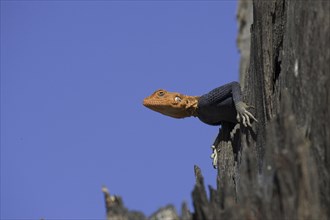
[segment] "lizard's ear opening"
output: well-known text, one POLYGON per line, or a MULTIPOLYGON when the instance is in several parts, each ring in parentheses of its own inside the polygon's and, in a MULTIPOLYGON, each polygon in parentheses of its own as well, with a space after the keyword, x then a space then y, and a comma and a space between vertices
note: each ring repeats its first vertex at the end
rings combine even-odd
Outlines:
POLYGON ((174 98, 175 102, 181 102, 183 100, 178 96, 177 96, 174 98))

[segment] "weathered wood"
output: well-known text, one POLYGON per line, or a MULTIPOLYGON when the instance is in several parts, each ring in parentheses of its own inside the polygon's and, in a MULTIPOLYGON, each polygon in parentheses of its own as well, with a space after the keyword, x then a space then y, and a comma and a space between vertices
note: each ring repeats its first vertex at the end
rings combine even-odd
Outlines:
POLYGON ((143 213, 135 211, 130 211, 126 208, 125 207, 121 198, 121 197, 114 195, 110 195, 110 193, 108 189, 104 186, 102 189, 103 195, 104 193, 106 212, 107 220, 145 220, 147 219, 144 215, 143 213))
POLYGON ((238 204, 247 207, 246 213, 257 219, 325 219, 329 218, 329 147, 330 142, 329 125, 330 55, 329 32, 330 34, 329 1, 264 1, 254 0, 254 19, 251 31, 251 46, 250 71, 245 76, 245 92, 248 102, 256 107, 256 112, 259 122, 255 128, 257 136, 248 143, 249 134, 242 132, 242 162, 239 166, 240 181, 239 185, 238 204))

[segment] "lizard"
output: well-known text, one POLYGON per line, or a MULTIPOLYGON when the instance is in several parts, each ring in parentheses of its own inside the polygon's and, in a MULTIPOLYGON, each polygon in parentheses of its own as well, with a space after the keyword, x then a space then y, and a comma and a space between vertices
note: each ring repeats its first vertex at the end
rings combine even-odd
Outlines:
MULTIPOLYGON (((251 122, 252 120, 258 122, 256 118, 247 109, 251 107, 246 104, 242 101, 242 95, 240 85, 238 82, 234 81, 214 89, 204 95, 198 96, 191 96, 182 94, 175 92, 170 92, 163 89, 157 90, 143 100, 143 105, 148 108, 164 115, 179 119, 189 117, 196 117, 201 121, 209 125, 218 126, 225 122, 229 122, 235 125, 231 133, 232 139, 241 122, 246 127, 252 127, 251 122)), ((211 156, 213 167, 216 168, 217 160, 217 151, 214 143, 211 148, 213 152, 211 156)))

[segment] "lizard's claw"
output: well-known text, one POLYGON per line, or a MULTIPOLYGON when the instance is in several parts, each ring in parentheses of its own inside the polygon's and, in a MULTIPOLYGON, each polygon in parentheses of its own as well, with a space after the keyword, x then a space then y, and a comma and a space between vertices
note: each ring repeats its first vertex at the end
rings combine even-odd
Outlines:
POLYGON ((251 117, 255 122, 258 122, 256 118, 246 109, 250 107, 243 102, 241 101, 236 104, 237 116, 237 121, 239 122, 243 121, 242 122, 245 127, 251 126, 249 127, 252 127, 250 120, 251 117))
POLYGON ((215 169, 217 168, 217 163, 218 159, 217 150, 215 146, 213 144, 211 147, 212 150, 211 159, 213 159, 212 164, 215 169))
POLYGON ((230 133, 231 140, 232 139, 233 139, 238 129, 239 130, 240 129, 240 125, 238 122, 234 127, 230 133))

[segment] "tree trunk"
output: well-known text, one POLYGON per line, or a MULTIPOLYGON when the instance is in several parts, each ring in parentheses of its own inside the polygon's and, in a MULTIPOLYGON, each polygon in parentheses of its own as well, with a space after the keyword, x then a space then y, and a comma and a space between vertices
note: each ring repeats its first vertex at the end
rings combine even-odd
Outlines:
MULTIPOLYGON (((240 28, 238 44, 242 54, 241 69, 241 84, 244 89, 245 101, 256 109, 251 110, 258 119, 258 123, 254 123, 252 129, 242 127, 233 140, 230 139, 230 128, 223 124, 219 137, 219 151, 217 189, 210 189, 210 198, 207 198, 201 170, 195 166, 196 184, 192 194, 195 211, 191 215, 185 207, 183 216, 172 215, 179 219, 209 220, 220 219, 281 219, 296 220, 330 219, 330 96, 330 1, 314 0, 295 1, 291 0, 259 0, 249 1, 241 0, 238 17, 240 28), (253 8, 253 22, 251 14, 253 8)), ((174 211, 170 207, 159 211, 170 210, 174 211)), ((153 219, 167 219, 165 218, 155 218, 156 212, 153 219)), ((108 214, 108 220, 113 219, 108 214)))

